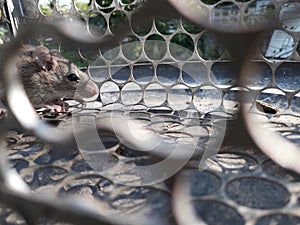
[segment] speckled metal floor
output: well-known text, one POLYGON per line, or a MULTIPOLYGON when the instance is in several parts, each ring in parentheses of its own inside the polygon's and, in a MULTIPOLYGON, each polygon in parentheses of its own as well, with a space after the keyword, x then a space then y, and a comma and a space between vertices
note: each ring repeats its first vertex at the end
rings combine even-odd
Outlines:
MULTIPOLYGON (((264 225, 269 224, 284 225, 300 224, 299 208, 300 175, 282 168, 274 163, 260 151, 249 147, 223 146, 217 155, 205 160, 206 170, 199 170, 199 164, 201 157, 189 161, 185 167, 174 176, 164 182, 149 186, 126 186, 116 183, 102 176, 90 166, 77 150, 64 154, 55 152, 55 149, 49 150, 48 146, 33 136, 22 134, 12 131, 7 135, 8 149, 8 156, 13 166, 33 191, 43 194, 54 193, 59 196, 66 195, 75 195, 95 200, 103 206, 98 213, 108 217, 132 215, 138 215, 143 219, 140 224, 152 223, 149 224, 188 224, 205 222, 210 225, 220 224, 224 225, 231 224, 264 225)), ((118 176, 122 177, 122 173, 127 173, 122 168, 123 163, 132 166, 148 165, 158 160, 149 155, 133 151, 120 144, 113 136, 104 134, 103 138, 106 148, 110 150, 112 154, 107 160, 120 166, 118 176)), ((169 132, 181 126, 186 126, 187 117, 171 115, 169 111, 151 112, 140 109, 132 112, 131 117, 147 119, 149 126, 172 136, 169 132), (168 122, 162 122, 162 118, 168 118, 168 122)), ((26 224, 25 220, 13 211, 2 206, 0 212, 1 224, 26 224)), ((72 118, 67 116, 61 120, 58 127, 67 127, 72 118)), ((96 110, 88 110, 79 113, 89 116, 102 115, 96 110)), ((40 224, 65 224, 42 220, 40 224)), ((135 177, 124 176, 124 178, 135 183, 135 177)))

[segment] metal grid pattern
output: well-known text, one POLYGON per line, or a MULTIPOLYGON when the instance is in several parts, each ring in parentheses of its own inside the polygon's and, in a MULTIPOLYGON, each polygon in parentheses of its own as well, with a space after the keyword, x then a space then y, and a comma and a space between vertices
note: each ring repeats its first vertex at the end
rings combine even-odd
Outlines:
MULTIPOLYGON (((79 118, 83 121, 102 117, 112 111, 144 122, 149 129, 181 144, 197 140, 197 147, 201 149, 207 145, 207 140, 214 135, 224 135, 224 130, 218 130, 221 121, 225 121, 227 132, 231 130, 231 122, 236 119, 240 110, 239 91, 248 94, 244 100, 246 109, 251 111, 260 127, 265 126, 298 145, 299 141, 299 81, 297 83, 299 55, 299 31, 286 15, 291 15, 289 8, 292 3, 285 5, 286 1, 251 1, 241 2, 231 1, 209 2, 198 2, 209 15, 209 21, 202 25, 220 30, 220 21, 235 24, 240 21, 235 29, 249 27, 266 16, 272 19, 280 19, 282 26, 266 32, 253 53, 251 63, 235 60, 243 65, 244 70, 239 71, 232 57, 230 47, 215 33, 193 24, 177 14, 171 13, 170 17, 145 18, 144 23, 140 22, 141 17, 136 16, 140 5, 148 4, 140 1, 93 1, 84 3, 75 1, 66 6, 64 2, 38 2, 22 1, 24 11, 17 12, 16 23, 31 20, 53 20, 71 15, 74 20, 78 18, 85 24, 86 31, 93 36, 113 38, 125 23, 129 25, 130 31, 121 43, 108 48, 102 47, 93 55, 85 49, 76 49, 73 53, 78 55, 90 76, 99 86, 100 94, 100 102, 82 104, 70 101, 73 116, 41 115, 48 122, 58 122, 61 129, 69 127, 73 118, 79 118), (277 34, 284 39, 281 46, 271 46, 277 34), (26 7, 33 4, 36 8, 26 7)), ((102 134, 107 148, 112 154, 107 160, 115 163, 115 178, 136 186, 124 186, 102 176, 87 164, 87 159, 75 151, 62 156, 53 150, 49 150, 49 146, 33 136, 10 132, 7 137, 9 158, 15 168, 31 189, 38 193, 55 193, 61 196, 79 196, 97 201, 96 205, 102 209, 95 212, 104 217, 102 223, 121 224, 127 216, 139 219, 135 223, 182 224, 188 224, 192 222, 212 224, 267 224, 274 223, 299 224, 298 201, 299 178, 298 174, 285 170, 273 163, 268 157, 275 159, 271 153, 265 155, 253 147, 240 147, 224 146, 216 157, 205 160, 206 171, 199 170, 199 165, 203 158, 199 156, 189 162, 184 170, 170 180, 156 185, 138 186, 140 177, 128 176, 126 168, 155 163, 159 159, 133 150, 123 145, 109 133, 102 134)), ((34 216, 34 212, 19 210, 24 213, 21 218, 9 209, 3 207, 1 215, 5 224, 20 224, 33 223, 35 217, 40 217, 35 223, 40 224, 51 224, 55 222, 42 218, 53 216, 44 212, 34 216)), ((38 39, 42 42, 57 45, 56 38, 48 36, 38 39)), ((3 42, 10 41, 5 35, 6 31, 4 26, 3 42)), ((82 223, 71 218, 73 214, 66 220, 75 223, 82 223)), ((291 169, 298 170, 293 164, 291 169)), ((88 218, 94 218, 90 213, 88 218)))

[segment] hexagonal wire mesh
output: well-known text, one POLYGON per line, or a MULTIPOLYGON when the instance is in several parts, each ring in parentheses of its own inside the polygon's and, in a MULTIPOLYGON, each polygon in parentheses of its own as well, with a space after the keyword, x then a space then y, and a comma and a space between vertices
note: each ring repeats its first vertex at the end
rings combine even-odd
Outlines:
MULTIPOLYGON (((7 191, 5 184, 1 190, 2 201, 15 210, 2 207, 1 216, 4 224, 53 224, 53 220, 80 224, 84 221, 114 224, 129 223, 189 224, 193 222, 201 224, 299 224, 299 175, 278 166, 271 159, 285 167, 299 172, 297 161, 299 137, 299 85, 298 81, 299 43, 299 3, 294 2, 265 0, 249 1, 189 1, 183 2, 169 1, 181 14, 174 11, 168 4, 151 1, 57 1, 25 1, 17 2, 1 2, 1 40, 10 45, 9 30, 14 34, 29 21, 49 21, 56 23, 63 19, 81 23, 80 35, 86 34, 95 39, 108 39, 107 45, 99 44, 100 48, 90 50, 74 42, 73 52, 64 49, 64 39, 51 34, 39 34, 21 41, 35 45, 42 44, 50 48, 59 48, 61 53, 87 72, 90 77, 99 87, 99 99, 89 103, 68 100, 70 114, 41 111, 40 115, 44 120, 57 125, 59 129, 73 128, 78 146, 67 153, 59 153, 59 149, 49 146, 34 136, 13 131, 6 135, 6 151, 13 166, 26 183, 38 196, 32 196, 24 189, 22 193, 7 191), (247 135, 230 124, 238 118, 241 105, 238 93, 242 93, 245 123, 252 138, 264 153, 251 146, 220 146, 226 131, 232 139, 230 143, 240 143, 236 139, 247 135), (128 123, 109 121, 112 112, 126 122, 133 118, 143 125, 140 132, 148 131, 144 135, 160 134, 162 146, 140 138, 128 123), (77 126, 94 126, 97 119, 102 126, 107 122, 112 124, 119 140, 109 132, 101 132, 101 143, 91 138, 94 132, 76 133, 77 126), (169 148, 179 150, 179 158, 175 158, 162 169, 156 170, 149 169, 149 165, 157 165, 164 158, 169 158, 169 148), (122 131, 131 133, 136 144, 124 139, 122 131), (143 153, 146 144, 151 146, 152 154, 143 153), (55 203, 44 196, 57 196, 55 203), (128 28, 126 36, 122 36, 123 27, 128 28), (188 150, 182 155, 183 150, 192 148, 192 156, 188 150), (240 136, 230 135, 231 131, 235 134, 241 132, 240 136), (144 5, 148 6, 147 10, 140 9, 144 5), (120 42, 115 44, 115 36, 120 42), (270 22, 279 20, 280 24, 270 22), (78 205, 78 201, 87 203, 78 205), (68 197, 75 198, 72 202, 68 197), (262 31, 259 35, 255 31, 262 31)), ((64 28, 79 39, 77 29, 69 25, 71 29, 64 28)), ((15 180, 8 178, 14 182, 10 187, 19 191, 15 180)), ((2 180, 6 181, 6 176, 15 176, 4 173, 2 180)), ((40 28, 36 23, 30 27, 40 28)))

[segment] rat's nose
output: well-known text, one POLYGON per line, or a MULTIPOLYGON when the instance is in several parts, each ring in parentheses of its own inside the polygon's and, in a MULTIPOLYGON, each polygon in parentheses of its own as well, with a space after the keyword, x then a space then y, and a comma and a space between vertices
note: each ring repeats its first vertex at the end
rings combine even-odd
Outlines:
POLYGON ((84 86, 80 88, 79 93, 82 99, 86 101, 93 101, 97 99, 99 95, 99 89, 97 85, 97 84, 90 80, 84 85, 84 86))
POLYGON ((98 86, 96 89, 92 90, 92 92, 93 96, 98 95, 99 95, 99 91, 98 86))
POLYGON ((92 96, 96 96, 97 95, 98 97, 99 93, 99 89, 97 85, 98 84, 96 84, 92 81, 91 80, 87 83, 86 88, 86 90, 90 93, 91 93, 92 96))

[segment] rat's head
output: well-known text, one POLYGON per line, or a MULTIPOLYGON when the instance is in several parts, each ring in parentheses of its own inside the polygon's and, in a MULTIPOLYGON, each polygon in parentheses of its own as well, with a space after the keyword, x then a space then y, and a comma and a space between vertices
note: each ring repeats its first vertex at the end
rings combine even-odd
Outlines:
POLYGON ((55 84, 57 88, 63 95, 63 97, 67 97, 86 100, 91 99, 89 100, 94 100, 98 97, 99 93, 99 89, 97 85, 92 81, 86 73, 81 70, 74 64, 62 58, 52 57, 56 65, 53 71, 48 71, 53 74, 53 79, 60 81, 55 84))
POLYGON ((49 81, 51 88, 50 88, 54 93, 55 97, 67 97, 86 100, 94 100, 98 97, 99 93, 99 89, 97 85, 92 81, 86 73, 79 69, 76 65, 72 63, 67 59, 63 58, 57 50, 50 50, 43 46, 38 46, 33 50, 32 55, 34 59, 36 64, 40 67, 42 73, 46 74, 47 80, 49 81))

